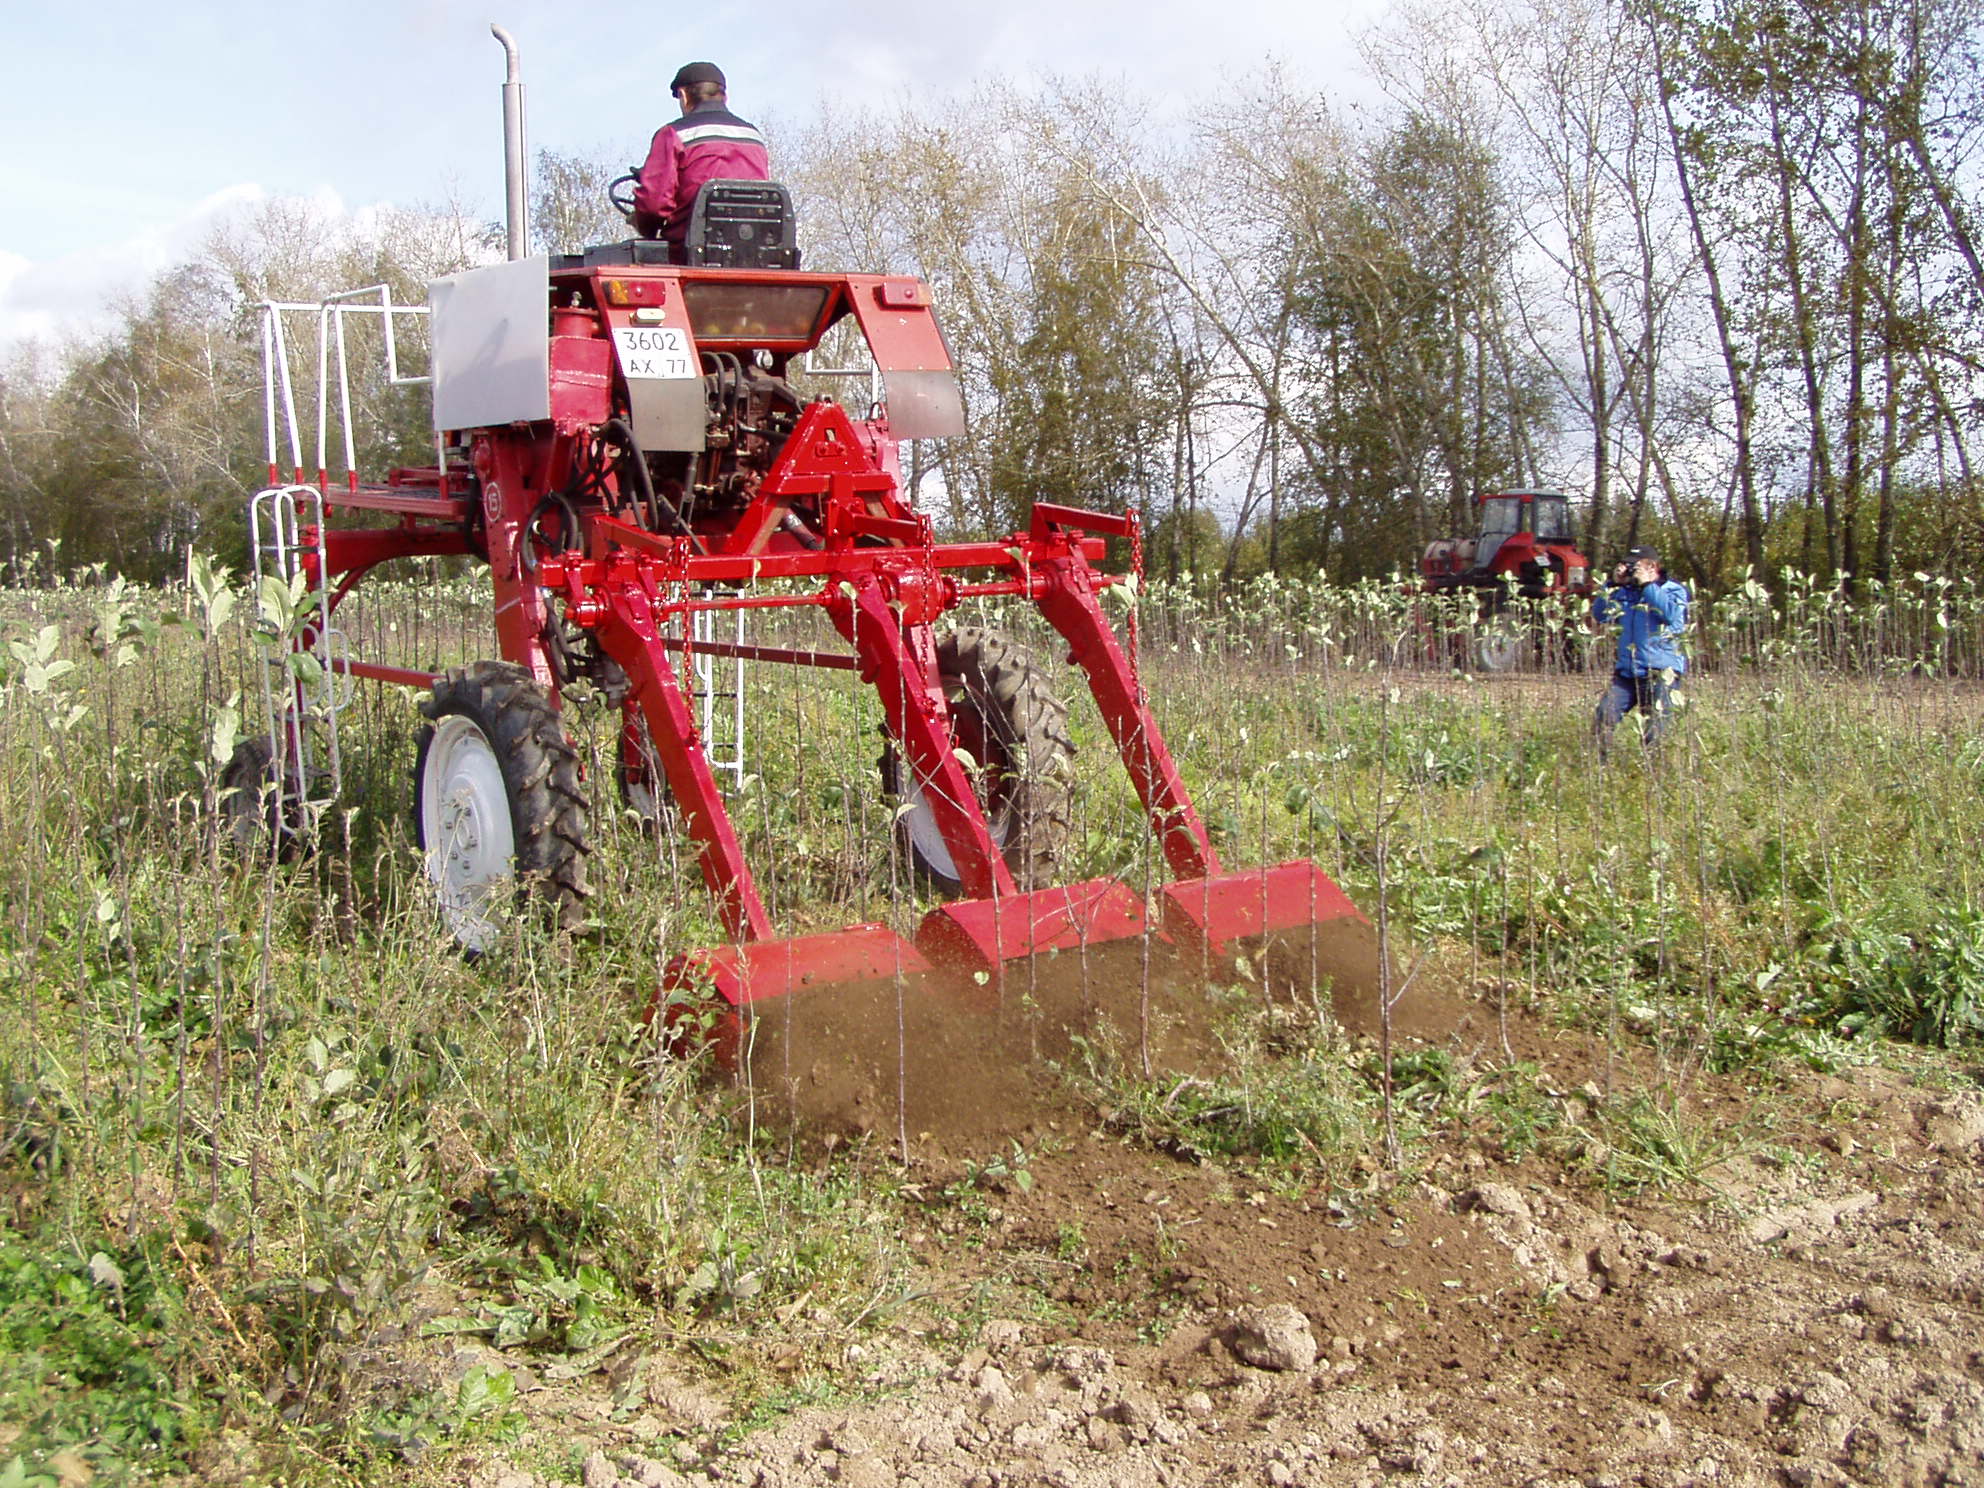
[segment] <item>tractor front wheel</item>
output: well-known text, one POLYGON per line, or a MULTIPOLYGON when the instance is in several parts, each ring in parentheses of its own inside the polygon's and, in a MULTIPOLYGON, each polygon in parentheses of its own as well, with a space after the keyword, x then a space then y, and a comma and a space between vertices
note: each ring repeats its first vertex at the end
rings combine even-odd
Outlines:
MULTIPOLYGON (((1074 749, 1068 730, 1066 705, 1051 689, 1045 672, 1029 651, 997 630, 966 626, 938 640, 938 661, 955 746, 971 760, 977 793, 993 838, 1022 891, 1051 883, 1071 832, 1072 764, 1074 749)), ((899 803, 896 834, 918 872, 943 893, 958 894, 962 886, 954 860, 923 794, 892 744, 882 759, 884 786, 899 803)))
POLYGON ((1475 651, 1478 668, 1483 673, 1497 674, 1513 672, 1521 667, 1530 644, 1528 636, 1505 620, 1498 619, 1476 636, 1475 651))
POLYGON ((545 689, 522 668, 509 663, 483 661, 442 675, 420 711, 433 722, 421 730, 416 764, 416 824, 428 874, 448 930, 465 949, 478 953, 495 943, 510 905, 520 898, 544 906, 558 929, 578 929, 587 897, 588 809, 577 753, 545 689))

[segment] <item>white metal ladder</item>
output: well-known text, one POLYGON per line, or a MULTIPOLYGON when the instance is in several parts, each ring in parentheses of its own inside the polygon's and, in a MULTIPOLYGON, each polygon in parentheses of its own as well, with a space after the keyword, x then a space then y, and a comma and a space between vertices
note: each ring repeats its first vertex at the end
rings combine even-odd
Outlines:
MULTIPOLYGON (((358 484, 346 324, 350 316, 379 317, 390 386, 429 384, 430 376, 405 374, 399 366, 398 317, 426 318, 429 307, 394 303, 389 286, 375 285, 334 294, 318 302, 265 301, 260 304, 268 487, 249 498, 249 525, 258 604, 265 579, 276 578, 292 595, 300 593, 309 534, 324 531, 333 380, 347 489, 358 484), (298 412, 289 323, 300 316, 314 322, 316 383, 315 485, 306 483, 303 428, 298 412), (282 454, 295 478, 285 483, 282 454)), ((344 659, 342 638, 332 625, 331 591, 319 565, 319 581, 309 595, 313 618, 290 617, 314 632, 314 643, 303 653, 290 636, 258 649, 264 716, 282 803, 310 826, 342 791, 342 758, 337 716, 350 698, 349 681, 337 665, 344 659), (302 669, 289 658, 308 653, 317 665, 302 669)), ((445 450, 436 434, 437 465, 445 470, 445 450)))
MULTIPOLYGON (((698 610, 691 612, 692 660, 690 686, 705 756, 713 772, 727 772, 731 777, 733 788, 741 788, 746 770, 745 662, 742 657, 723 659, 701 648, 718 641, 718 611, 698 610)), ((732 622, 727 640, 742 646, 745 638, 745 612, 730 611, 732 622)))
MULTIPOLYGON (((332 662, 339 651, 339 637, 331 625, 330 586, 319 583, 310 599, 314 644, 305 651, 292 645, 289 636, 257 647, 264 716, 280 800, 286 810, 297 810, 310 826, 341 792, 342 762, 337 715, 350 696, 332 662), (295 668, 289 658, 300 653, 314 657, 315 668, 295 668)), ((304 485, 284 485, 260 491, 251 498, 249 517, 257 603, 261 603, 265 579, 274 578, 292 594, 299 593, 307 531, 322 531, 325 501, 319 489, 304 485)))

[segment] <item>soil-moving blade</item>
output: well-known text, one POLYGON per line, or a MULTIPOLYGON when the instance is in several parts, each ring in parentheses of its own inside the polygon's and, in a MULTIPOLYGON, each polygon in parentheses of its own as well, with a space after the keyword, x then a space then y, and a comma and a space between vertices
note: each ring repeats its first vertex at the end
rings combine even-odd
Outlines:
POLYGON ((734 1066, 749 1022, 759 1007, 799 993, 874 984, 919 976, 931 970, 929 961, 913 945, 882 924, 863 924, 832 932, 700 949, 674 958, 664 975, 660 1007, 672 1032, 686 1043, 709 1043, 721 1064, 734 1066), (713 1026, 691 1028, 711 1010, 706 994, 713 990, 721 1000, 713 1026))
POLYGON ((1380 959, 1375 929, 1334 880, 1309 860, 1294 860, 1269 868, 1237 871, 1173 882, 1159 889, 1163 928, 1188 964, 1224 954, 1231 943, 1307 935, 1314 950, 1317 972, 1342 990, 1364 995, 1377 992, 1380 980, 1380 959))
POLYGON ((1145 932, 1146 918, 1142 901, 1128 886, 1113 878, 1101 878, 1059 887, 1012 895, 953 901, 928 913, 917 932, 916 945, 933 965, 997 978, 1012 961, 1055 952, 1072 951, 1138 937, 1145 932))

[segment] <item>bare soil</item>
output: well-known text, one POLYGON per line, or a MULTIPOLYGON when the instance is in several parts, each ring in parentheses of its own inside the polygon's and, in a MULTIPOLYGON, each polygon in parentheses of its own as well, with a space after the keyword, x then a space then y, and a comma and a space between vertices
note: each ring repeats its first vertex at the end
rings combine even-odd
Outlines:
MULTIPOLYGON (((516 1446, 461 1458, 458 1480, 486 1488, 541 1484, 939 1485, 1430 1484, 1602 1488, 1606 1485, 1984 1485, 1984 1104, 1974 1073, 1947 1069, 1939 1089, 1877 1067, 1799 1076, 1761 1093, 1748 1077, 1688 1076, 1690 1110, 1729 1134, 1724 1157, 1696 1186, 1638 1197, 1598 1183, 1591 1150, 1508 1157, 1484 1124, 1457 1123, 1421 1148, 1410 1181, 1389 1182, 1374 1152, 1335 1172, 1251 1172, 1137 1142, 985 1031, 1000 1015, 952 1021, 951 1048, 897 1076, 886 1053, 916 1021, 890 994, 857 1032, 867 1065, 777 1063, 759 1091, 813 1094, 796 1139, 809 1162, 859 1161, 861 1132, 911 1136, 906 1242, 921 1271, 916 1299, 827 1365, 761 1338, 764 1355, 823 1400, 745 1430, 737 1401, 663 1346, 573 1382, 524 1381, 530 1432, 516 1446), (1031 1179, 984 1180, 983 1159, 1017 1142, 1031 1179)), ((1467 1054, 1530 1059, 1570 1120, 1676 1072, 1495 1006, 1497 987, 1419 995, 1410 1034, 1467 1054)), ((1160 1016, 1168 1058, 1208 1057, 1173 1025, 1160 1016)), ((1033 1015, 1017 1030, 1033 1047, 1058 1036, 1033 1015)))

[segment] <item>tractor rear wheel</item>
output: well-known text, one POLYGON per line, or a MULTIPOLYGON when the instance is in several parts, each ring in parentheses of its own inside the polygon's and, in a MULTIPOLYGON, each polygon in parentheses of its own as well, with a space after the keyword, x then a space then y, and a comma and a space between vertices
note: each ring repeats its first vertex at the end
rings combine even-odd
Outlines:
MULTIPOLYGON (((993 839, 1022 890, 1050 884, 1071 833, 1073 743, 1068 731, 1066 704, 1051 690, 1044 670, 1029 651, 999 631, 966 626, 938 640, 938 660, 955 746, 971 759, 976 787, 993 839)), ((885 789, 901 803, 895 830, 917 871, 942 892, 956 895, 962 887, 955 863, 927 803, 892 743, 881 760, 885 789)))
MULTIPOLYGON (((217 796, 222 829, 237 851, 267 859, 271 853, 286 861, 307 854, 313 847, 312 817, 299 801, 292 781, 280 780, 275 749, 269 734, 240 738, 219 778, 217 796)), ((313 769, 306 786, 312 796, 327 800, 331 790, 329 773, 313 769)), ((313 736, 313 748, 323 742, 313 736)))
POLYGON ((285 854, 295 840, 281 797, 271 740, 267 735, 239 739, 221 775, 217 797, 224 830, 239 851, 250 854, 261 847, 266 858, 266 833, 275 832, 285 854))
POLYGON ((483 660, 441 675, 420 711, 433 722, 420 731, 415 769, 417 834, 445 924, 464 949, 478 953, 496 942, 509 906, 519 898, 542 905, 560 930, 578 929, 587 897, 588 807, 576 751, 546 691, 521 666, 483 660))

